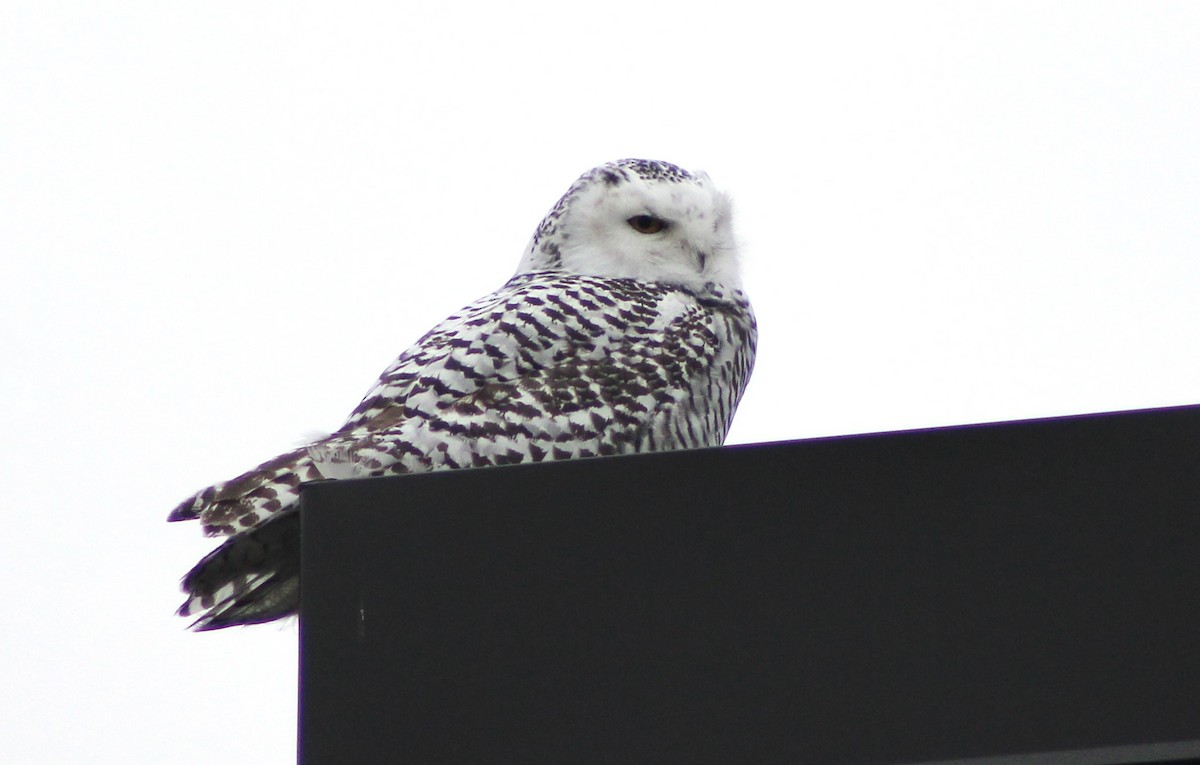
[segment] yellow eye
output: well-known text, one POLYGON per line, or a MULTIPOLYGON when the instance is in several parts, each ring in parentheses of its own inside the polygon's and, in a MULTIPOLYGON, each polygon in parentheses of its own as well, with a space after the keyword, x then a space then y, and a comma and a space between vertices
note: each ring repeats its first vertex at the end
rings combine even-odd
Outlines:
POLYGON ((649 215, 638 215, 628 219, 627 223, 636 231, 643 234, 652 234, 660 232, 667 228, 667 222, 659 218, 649 215))

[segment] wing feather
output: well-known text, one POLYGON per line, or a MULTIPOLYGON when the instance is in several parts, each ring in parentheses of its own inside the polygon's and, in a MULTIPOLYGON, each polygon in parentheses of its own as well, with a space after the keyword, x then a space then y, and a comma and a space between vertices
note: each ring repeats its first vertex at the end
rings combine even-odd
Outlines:
POLYGON ((755 330, 748 304, 739 292, 728 299, 700 298, 683 289, 655 283, 533 271, 514 278, 502 288, 443 321, 388 367, 338 432, 307 446, 281 455, 236 478, 208 487, 176 507, 170 520, 200 519, 206 533, 232 537, 198 564, 182 582, 190 596, 180 613, 207 612, 195 626, 207 629, 274 618, 295 608, 298 551, 289 550, 291 526, 302 483, 329 477, 374 476, 715 445, 721 443, 753 361, 755 330))

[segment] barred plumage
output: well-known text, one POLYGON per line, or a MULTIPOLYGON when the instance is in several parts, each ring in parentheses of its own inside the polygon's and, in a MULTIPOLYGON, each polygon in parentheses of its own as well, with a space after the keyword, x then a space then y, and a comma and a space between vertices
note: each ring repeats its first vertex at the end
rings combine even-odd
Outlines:
POLYGON ((231 537, 184 576, 183 586, 189 597, 178 613, 200 616, 193 627, 207 629, 266 621, 295 612, 297 602, 299 485, 316 479, 385 475, 721 445, 750 374, 757 332, 749 302, 740 288, 728 198, 713 188, 708 178, 663 162, 624 159, 584 173, 538 226, 515 276, 503 287, 444 320, 388 367, 342 427, 331 436, 275 458, 234 479, 204 489, 171 512, 170 520, 200 519, 205 533, 231 537))

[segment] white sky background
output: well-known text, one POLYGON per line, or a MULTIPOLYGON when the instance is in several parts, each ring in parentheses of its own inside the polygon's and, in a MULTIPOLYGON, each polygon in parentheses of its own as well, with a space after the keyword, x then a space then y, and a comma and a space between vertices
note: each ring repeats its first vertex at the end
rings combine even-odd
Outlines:
POLYGON ((1155 2, 821 3, 770 11, 757 2, 536 4, 217 2, 10 2, 0 5, 0 468, 4 533, 0 546, 0 762, 293 762, 297 636, 294 624, 190 635, 173 615, 179 577, 212 544, 191 524, 165 524, 165 513, 191 492, 291 447, 312 431, 335 429, 387 362, 441 317, 507 280, 535 224, 581 171, 608 160, 637 155, 704 169, 733 195, 747 278, 761 326, 760 361, 729 441, 740 443, 1200 402, 1200 4, 1155 2))

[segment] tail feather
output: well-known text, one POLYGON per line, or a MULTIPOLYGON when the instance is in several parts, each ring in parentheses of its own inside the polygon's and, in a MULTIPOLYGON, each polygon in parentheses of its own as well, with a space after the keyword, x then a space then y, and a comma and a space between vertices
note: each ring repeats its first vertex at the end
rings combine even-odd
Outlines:
MULTIPOLYGON (((282 454, 231 480, 208 487, 177 506, 168 516, 169 521, 199 520, 206 535, 229 537, 222 545, 202 559, 181 581, 188 598, 178 610, 180 616, 200 616, 191 626, 198 631, 268 621, 295 613, 298 608, 299 574, 299 486, 313 480, 359 477, 370 473, 353 448, 359 443, 352 437, 332 438, 282 454)), ((372 465, 382 469, 383 463, 376 458, 372 465)))
POLYGON ((182 617, 203 613, 190 627, 200 631, 268 621, 296 613, 298 608, 300 553, 300 517, 298 512, 292 511, 272 517, 256 528, 231 537, 217 549, 207 555, 183 578, 182 586, 189 598, 177 611, 182 617))
POLYGON ((215 484, 199 492, 178 505, 168 516, 168 521, 201 520, 206 535, 234 535, 256 526, 266 518, 290 508, 298 497, 298 487, 303 482, 322 478, 306 448, 282 454, 231 480, 215 484))

